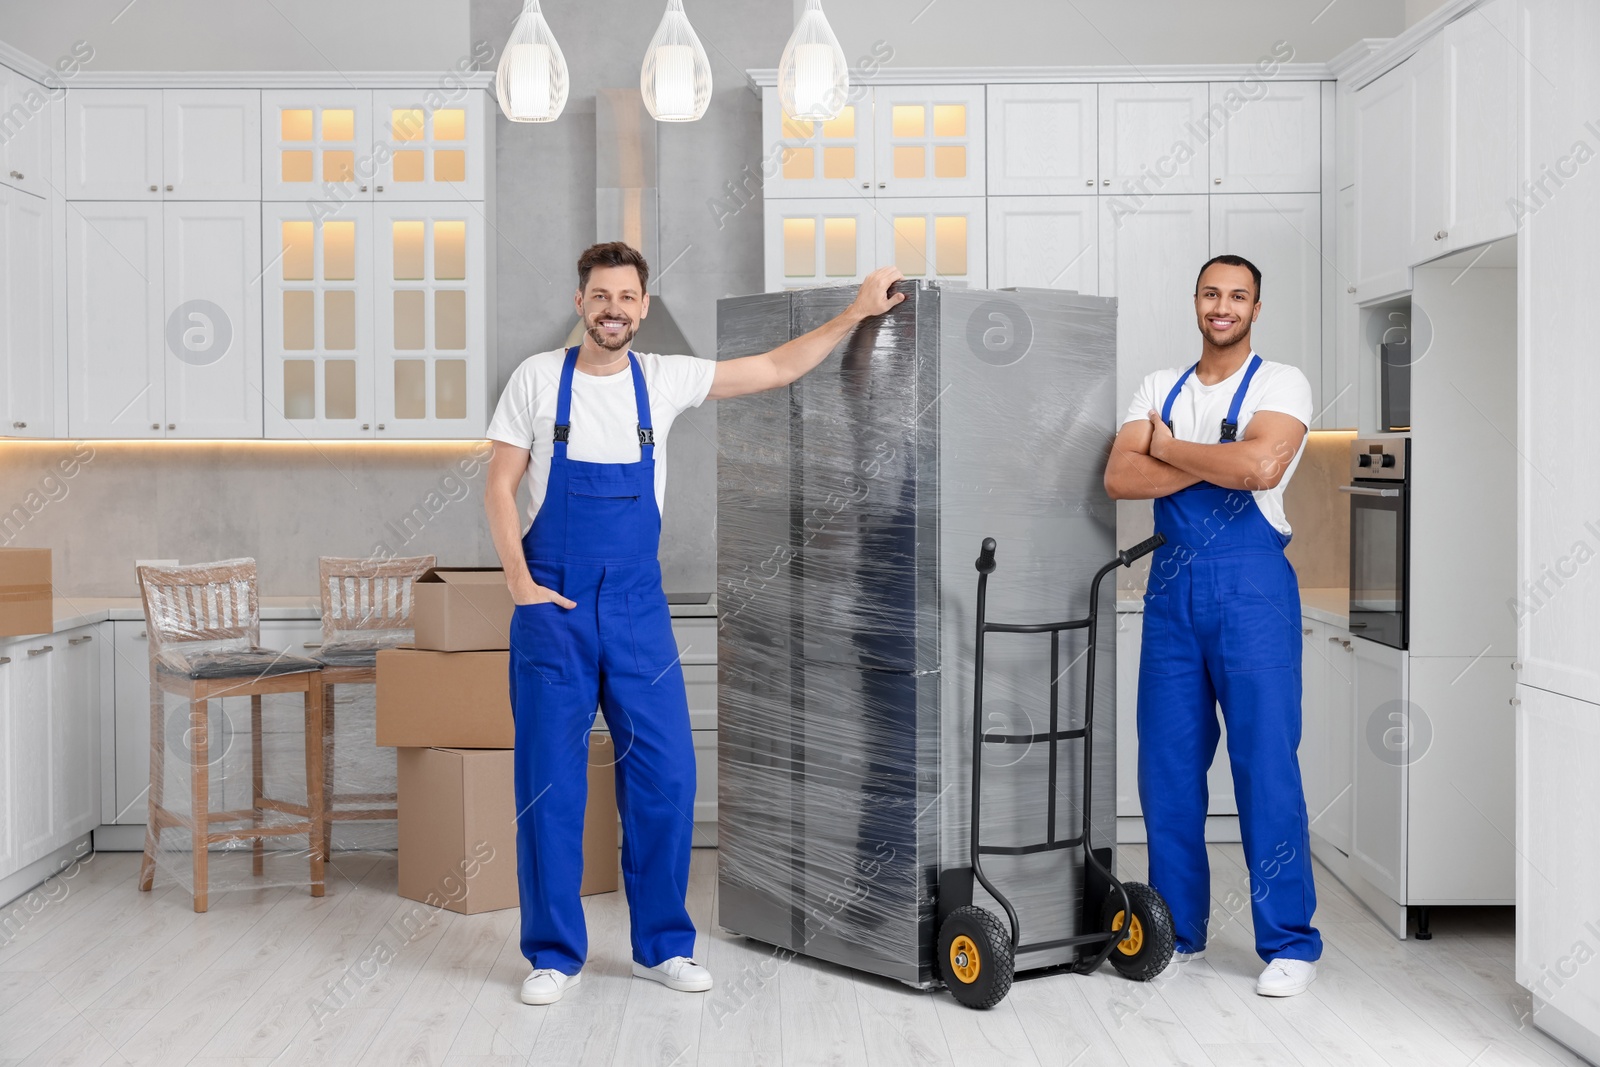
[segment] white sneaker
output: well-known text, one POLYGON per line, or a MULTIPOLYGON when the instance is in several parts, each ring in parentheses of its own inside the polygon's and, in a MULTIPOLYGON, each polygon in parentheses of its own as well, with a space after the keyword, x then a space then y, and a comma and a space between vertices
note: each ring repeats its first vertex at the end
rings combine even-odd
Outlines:
POLYGON ((703 992, 711 990, 713 986, 712 978, 708 970, 688 957, 678 956, 669 959, 654 967, 647 967, 637 962, 632 963, 633 976, 655 981, 677 991, 690 992, 703 992))
POLYGON ((523 1003, 530 1005, 543 1005, 553 1003, 561 999, 565 991, 579 983, 582 972, 570 975, 548 968, 535 969, 522 984, 520 997, 523 1003))
POLYGON ((1204 959, 1207 949, 1203 948, 1192 952, 1173 951, 1172 962, 1183 963, 1204 959))
POLYGON ((1270 961, 1259 977, 1256 986, 1257 995, 1279 997, 1293 996, 1303 992, 1309 987, 1316 975, 1316 967, 1314 963, 1304 960, 1281 958, 1270 961))

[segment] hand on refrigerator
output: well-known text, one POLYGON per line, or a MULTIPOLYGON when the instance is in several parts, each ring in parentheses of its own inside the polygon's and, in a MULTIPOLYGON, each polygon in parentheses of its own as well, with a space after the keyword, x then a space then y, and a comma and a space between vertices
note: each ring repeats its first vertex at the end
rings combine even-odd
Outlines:
POLYGON ((897 267, 880 267, 869 274, 862 283, 850 310, 854 317, 861 319, 884 314, 905 299, 905 293, 893 293, 891 288, 905 277, 897 267))

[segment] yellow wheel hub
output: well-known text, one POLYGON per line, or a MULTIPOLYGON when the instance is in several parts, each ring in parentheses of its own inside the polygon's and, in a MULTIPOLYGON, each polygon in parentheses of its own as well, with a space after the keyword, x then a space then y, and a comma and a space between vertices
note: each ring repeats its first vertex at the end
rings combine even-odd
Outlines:
MULTIPOLYGON (((1143 940, 1142 926, 1136 916, 1131 919, 1129 932, 1126 938, 1118 942, 1116 947, 1118 951, 1128 956, 1137 955, 1142 948, 1143 940)), ((1122 930, 1125 919, 1125 912, 1118 910, 1111 924, 1113 932, 1122 930)))
POLYGON ((967 935, 958 935, 953 940, 950 947, 950 968, 956 978, 964 984, 971 984, 977 980, 981 966, 980 956, 976 945, 967 935))

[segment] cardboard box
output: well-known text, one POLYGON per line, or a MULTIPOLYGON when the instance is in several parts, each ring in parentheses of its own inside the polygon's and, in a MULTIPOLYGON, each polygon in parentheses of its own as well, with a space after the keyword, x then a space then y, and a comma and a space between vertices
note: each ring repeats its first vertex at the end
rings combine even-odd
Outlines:
POLYGON ((514 721, 509 698, 509 653, 504 651, 478 652, 441 652, 401 648, 380 650, 377 655, 376 716, 376 741, 379 746, 493 749, 514 746, 514 721))
POLYGON ((415 648, 437 651, 509 650, 509 632, 514 603, 506 586, 503 570, 496 568, 431 568, 415 581, 413 588, 415 648))
POLYGON ((53 632, 54 628, 51 549, 0 548, 0 636, 18 636, 53 632))
MULTIPOLYGON (((473 750, 449 748, 409 748, 398 751, 398 895, 463 914, 519 907, 512 751, 506 750, 473 750)), ((592 733, 583 849, 584 867, 580 895, 615 891, 619 884, 618 819, 615 799, 614 750, 610 736, 592 733)))

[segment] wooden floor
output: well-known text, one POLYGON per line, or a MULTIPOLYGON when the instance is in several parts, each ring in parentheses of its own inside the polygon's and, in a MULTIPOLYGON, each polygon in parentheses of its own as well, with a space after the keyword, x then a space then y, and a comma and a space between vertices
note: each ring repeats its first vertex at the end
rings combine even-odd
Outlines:
MULTIPOLYGON (((0 952, 0 1063, 67 1064, 553 1064, 677 1065, 836 1064, 1242 1065, 1382 1064, 1443 1066, 1582 1063, 1524 1021, 1529 999, 1512 981, 1513 936, 1509 908, 1437 913, 1432 942, 1396 942, 1319 866, 1319 924, 1327 944, 1318 979, 1308 994, 1283 1001, 1258 997, 1247 913, 1213 931, 1209 956, 1171 979, 1140 986, 1103 971, 1020 982, 997 1008, 981 1013, 962 1008, 942 992, 925 993, 801 958, 784 960, 770 948, 715 930, 715 852, 695 850, 690 905, 702 933, 699 956, 722 984, 710 994, 682 994, 630 977, 626 905, 620 893, 586 899, 592 950, 582 985, 550 1008, 523 1007, 516 991, 528 968, 519 951, 515 910, 468 917, 421 908, 396 896, 392 855, 350 854, 331 867, 328 896, 315 900, 298 888, 214 894, 210 913, 196 916, 182 890, 159 882, 151 895, 135 892, 136 854, 96 854, 69 880, 45 885, 34 913, 12 921, 0 952)), ((1212 846, 1216 897, 1246 883, 1237 845, 1212 846)), ((1143 872, 1143 849, 1124 847, 1119 869, 1143 872)))

